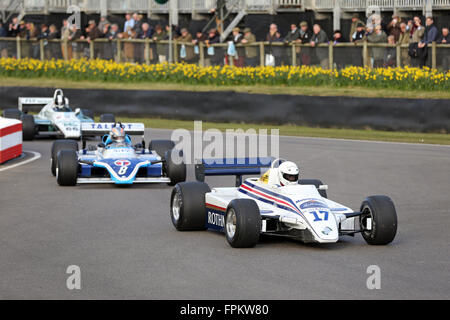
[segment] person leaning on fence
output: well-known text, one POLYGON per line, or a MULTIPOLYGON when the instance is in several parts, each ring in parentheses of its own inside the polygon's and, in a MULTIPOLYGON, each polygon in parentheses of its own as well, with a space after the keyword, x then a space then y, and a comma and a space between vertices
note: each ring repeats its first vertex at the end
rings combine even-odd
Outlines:
POLYGON ((155 31, 153 35, 153 40, 157 42, 156 45, 156 53, 158 57, 158 61, 159 63, 163 63, 167 61, 166 49, 166 45, 160 43, 161 40, 165 40, 166 38, 166 34, 161 25, 160 26, 159 24, 155 26, 155 31))
POLYGON ((244 30, 243 40, 242 38, 241 43, 245 44, 245 60, 244 62, 245 66, 249 66, 254 67, 258 65, 257 56, 258 55, 257 50, 258 50, 256 46, 250 45, 256 42, 256 38, 254 34, 252 34, 251 29, 247 26, 244 30))
MULTIPOLYGON (((298 47, 297 50, 297 61, 299 66, 304 65, 310 65, 311 61, 311 52, 310 48, 306 47, 298 47)), ((304 44, 309 44, 312 36, 312 34, 309 29, 308 24, 306 21, 302 21, 299 25, 300 26, 298 42, 304 44)))
MULTIPOLYGON (((383 67, 395 67, 396 65, 396 47, 387 47, 385 51, 383 62, 383 67)), ((387 36, 388 44, 395 45, 395 37, 394 35, 389 35, 388 38, 387 36)))
POLYGON ((80 29, 78 29, 76 24, 72 24, 74 25, 70 25, 70 32, 68 38, 70 42, 68 45, 72 47, 72 55, 74 59, 79 59, 81 56, 81 52, 82 48, 77 41, 78 40, 80 39, 82 34, 80 29))
POLYGON ((114 23, 116 24, 112 24, 108 31, 104 36, 104 38, 109 40, 109 42, 107 46, 104 47, 107 48, 109 47, 109 50, 105 50, 105 54, 104 59, 110 60, 113 59, 118 62, 117 48, 117 44, 114 40, 118 39, 120 33, 118 24, 114 23))
MULTIPOLYGON (((397 43, 401 46, 404 45, 409 45, 410 41, 410 35, 407 29, 407 27, 406 23, 402 22, 400 25, 401 32, 397 43)), ((408 54, 408 48, 401 48, 401 65, 402 67, 410 65, 410 58, 408 54)))
MULTIPOLYGON (((290 29, 290 30, 286 36, 285 35, 284 41, 285 45, 289 45, 286 49, 287 57, 287 61, 284 62, 288 65, 292 63, 292 47, 290 46, 294 45, 299 42, 300 38, 299 30, 298 29, 296 24, 291 24, 290 29)), ((301 51, 299 51, 295 53, 299 53, 301 51)), ((300 48, 299 46, 296 50, 300 48)))
POLYGON ((323 69, 327 69, 329 67, 328 52, 328 48, 325 48, 317 47, 318 44, 321 44, 328 43, 328 38, 325 32, 321 29, 320 25, 316 24, 313 27, 313 35, 312 35, 310 43, 311 47, 315 48, 315 52, 320 64, 320 65, 323 69))
POLYGON ((61 46, 61 51, 64 59, 68 59, 68 60, 72 59, 72 46, 68 45, 68 41, 70 33, 70 25, 67 19, 63 19, 62 23, 61 34, 60 32, 61 46))
MULTIPOLYGON (((443 27, 441 35, 437 38, 437 43, 442 44, 450 44, 450 39, 449 28, 443 27)), ((442 61, 440 61, 441 67, 445 70, 449 70, 450 66, 450 55, 448 49, 449 51, 448 47, 445 52, 448 54, 442 54, 442 61)))
MULTIPOLYGON (((126 41, 124 41, 122 47, 123 58, 125 62, 134 62, 135 52, 135 48, 134 43, 126 41)), ((136 33, 131 27, 127 27, 129 28, 124 32, 120 34, 119 33, 119 38, 125 40, 131 40, 136 38, 136 33)))
POLYGON ((224 58, 222 54, 220 54, 221 51, 217 50, 219 53, 216 50, 212 45, 215 44, 220 43, 220 36, 215 28, 211 28, 208 33, 207 40, 206 38, 205 42, 207 49, 207 54, 205 58, 205 64, 206 66, 213 65, 222 65, 223 63, 223 58, 224 58))
POLYGON ((47 40, 49 39, 49 33, 50 35, 49 27, 45 24, 41 24, 40 28, 40 32, 37 37, 38 40, 43 40, 44 52, 44 58, 48 60, 52 58, 51 53, 49 49, 49 45, 47 40))
POLYGON ((241 46, 236 46, 242 42, 243 36, 241 32, 239 27, 235 27, 232 31, 231 40, 235 46, 237 57, 235 56, 233 61, 234 65, 235 66, 239 67, 243 67, 244 66, 245 48, 241 46))
POLYGON ((424 37, 425 29, 422 25, 420 18, 416 16, 413 20, 413 26, 410 27, 411 30, 413 30, 411 40, 409 46, 408 53, 411 58, 411 66, 416 67, 422 66, 421 64, 425 61, 423 57, 426 56, 425 49, 419 48, 418 44, 422 41, 423 37, 424 37))
POLYGON ((182 28, 181 31, 181 36, 180 36, 176 39, 179 43, 178 47, 179 51, 179 56, 181 60, 182 61, 188 63, 192 63, 195 56, 194 53, 194 46, 191 45, 192 41, 192 36, 188 31, 186 28, 182 28))
MULTIPOLYGON (((387 38, 386 34, 382 29, 381 25, 377 24, 379 25, 376 25, 373 33, 367 36, 367 40, 368 42, 377 44, 380 43, 385 43, 387 42, 387 38)), ((383 67, 383 62, 386 49, 385 47, 372 47, 370 51, 373 59, 373 67, 376 68, 383 67)))
POLYGON ((354 36, 355 33, 357 32, 358 26, 363 25, 365 24, 359 19, 359 15, 357 13, 353 13, 351 21, 352 21, 350 29, 349 38, 352 42, 356 40, 354 36))
POLYGON ((430 65, 431 55, 428 55, 428 45, 432 45, 432 42, 436 41, 438 34, 438 30, 434 24, 433 18, 431 17, 427 17, 426 20, 426 26, 423 39, 419 42, 418 47, 419 48, 424 50, 424 54, 420 57, 421 61, 420 67, 421 66, 422 67, 426 65, 430 65))
POLYGON ((266 36, 266 41, 269 42, 269 46, 268 51, 266 55, 266 65, 270 65, 277 66, 281 64, 282 60, 283 53, 282 50, 283 48, 271 45, 274 43, 282 43, 282 39, 280 33, 278 32, 278 28, 276 24, 271 24, 269 27, 269 32, 266 36))

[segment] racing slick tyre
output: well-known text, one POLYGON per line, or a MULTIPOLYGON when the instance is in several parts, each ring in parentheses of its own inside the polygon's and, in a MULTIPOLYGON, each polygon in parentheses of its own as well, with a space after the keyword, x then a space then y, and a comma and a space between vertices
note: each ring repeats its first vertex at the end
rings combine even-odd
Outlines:
POLYGON ((2 113, 2 116, 5 118, 15 119, 20 120, 22 115, 22 112, 18 109, 4 109, 2 113))
POLYGON ((116 122, 115 117, 113 114, 101 114, 100 117, 100 122, 113 123, 115 123, 116 122))
POLYGON ((380 195, 369 196, 362 202, 360 211, 362 212, 359 222, 360 222, 361 233, 366 242, 371 245, 385 245, 393 241, 395 237, 397 229, 397 216, 394 204, 389 197, 380 195), (368 219, 371 218, 371 227, 368 229, 368 219))
POLYGON ((57 164, 56 175, 57 181, 60 186, 73 186, 77 184, 78 169, 79 167, 77 153, 73 150, 60 150, 57 155, 58 162, 57 164))
POLYGON ((173 149, 175 147, 175 143, 173 141, 169 140, 151 140, 149 146, 149 151, 154 151, 163 159, 164 159, 166 152, 173 149))
POLYGON ((23 114, 21 118, 22 123, 23 139, 25 141, 30 141, 34 139, 35 133, 35 124, 33 115, 23 114))
POLYGON ((319 190, 319 186, 322 185, 324 185, 321 180, 315 179, 299 179, 298 183, 302 185, 315 185, 319 193, 323 198, 327 198, 327 191, 325 190, 319 190))
POLYGON ((199 231, 206 230, 206 217, 205 194, 211 191, 209 187, 206 183, 195 181, 197 182, 184 182, 176 184, 171 194, 171 204, 170 211, 172 223, 178 231, 199 231))
POLYGON ((57 156, 59 151, 62 150, 69 150, 78 151, 78 143, 73 140, 69 140, 61 139, 53 142, 51 150, 51 172, 55 177, 56 175, 57 161, 57 156))
POLYGON ((168 185, 172 186, 180 182, 184 182, 186 179, 186 165, 183 160, 181 151, 173 149, 166 152, 164 157, 165 161, 163 168, 165 172, 166 176, 170 178, 168 185))
POLYGON ((244 248, 253 247, 258 243, 261 230, 261 218, 258 206, 254 200, 248 199, 235 199, 230 202, 227 209, 225 217, 225 235, 228 242, 233 248, 244 248))
POLYGON ((81 109, 82 114, 86 117, 90 118, 94 120, 94 112, 92 110, 88 109, 81 109))

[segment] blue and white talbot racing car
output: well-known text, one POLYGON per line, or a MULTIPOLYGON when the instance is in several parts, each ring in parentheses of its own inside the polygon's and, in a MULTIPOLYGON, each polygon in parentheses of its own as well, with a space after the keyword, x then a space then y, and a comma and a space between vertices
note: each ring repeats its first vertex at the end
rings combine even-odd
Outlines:
POLYGON ((298 179, 298 170, 296 180, 290 186, 271 182, 272 177, 276 177, 284 160, 280 159, 261 158, 255 159, 223 159, 219 162, 213 162, 209 158, 196 166, 196 176, 199 181, 180 183, 175 186, 172 192, 170 213, 172 222, 177 230, 216 230, 224 233, 229 244, 233 247, 251 247, 256 245, 261 234, 293 238, 304 242, 325 243, 336 243, 340 236, 361 233, 368 244, 383 245, 390 243, 395 238, 397 227, 397 217, 395 208, 391 199, 385 196, 369 196, 362 203, 359 211, 354 211, 348 207, 328 199, 326 191, 328 187, 319 180, 298 179), (211 188, 203 181, 206 175, 233 175, 237 176, 236 187, 211 188), (242 175, 260 174, 263 167, 271 168, 261 177, 249 178, 242 182, 242 175))
POLYGON ((186 168, 180 152, 174 149, 175 143, 169 140, 152 140, 148 149, 145 148, 144 133, 144 125, 140 123, 83 123, 81 129, 83 146, 79 151, 78 144, 75 140, 58 140, 53 143, 51 153, 51 173, 56 176, 58 184, 62 186, 72 186, 85 183, 112 183, 120 185, 127 185, 135 183, 166 183, 170 185, 174 185, 179 182, 185 181, 186 175, 186 168), (86 148, 86 137, 103 135, 102 142, 95 146, 91 145, 86 148), (132 146, 130 135, 142 135, 142 142, 132 146))

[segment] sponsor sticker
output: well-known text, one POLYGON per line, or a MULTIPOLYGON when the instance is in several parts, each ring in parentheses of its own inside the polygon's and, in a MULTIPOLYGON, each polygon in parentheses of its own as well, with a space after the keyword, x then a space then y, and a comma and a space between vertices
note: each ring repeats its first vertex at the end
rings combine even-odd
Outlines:
POLYGON ((113 163, 117 166, 128 166, 132 163, 128 160, 117 160, 113 163))

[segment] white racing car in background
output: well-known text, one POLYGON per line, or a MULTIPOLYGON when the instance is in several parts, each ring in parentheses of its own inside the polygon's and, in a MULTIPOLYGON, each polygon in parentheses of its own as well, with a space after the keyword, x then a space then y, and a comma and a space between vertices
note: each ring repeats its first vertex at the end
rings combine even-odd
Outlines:
MULTIPOLYGON (((33 140, 36 135, 41 136, 50 136, 67 138, 72 139, 79 139, 81 136, 81 124, 86 122, 90 123, 94 123, 94 113, 90 110, 77 108, 73 111, 69 106, 69 100, 64 95, 62 89, 56 89, 52 98, 26 97, 22 97, 18 98, 18 109, 7 109, 3 110, 3 117, 22 120, 23 140, 33 140), (29 111, 40 110, 37 115, 32 115, 28 114, 29 111)), ((100 118, 100 122, 115 122, 115 117, 111 114, 102 114, 100 118)))
POLYGON ((366 242, 373 245, 384 245, 389 243, 395 238, 397 227, 397 214, 392 200, 386 196, 369 196, 362 203, 359 211, 354 211, 348 207, 328 199, 326 191, 328 187, 318 180, 295 180, 295 184, 283 185, 270 183, 271 175, 276 175, 279 167, 285 160, 279 159, 261 158, 255 159, 248 158, 244 159, 223 159, 219 162, 211 161, 216 159, 203 160, 201 164, 196 165, 196 176, 199 181, 178 183, 172 191, 170 212, 172 221, 177 230, 204 230, 209 229, 224 232, 228 243, 233 247, 251 247, 256 245, 261 234, 288 237, 305 242, 324 243, 336 243, 340 236, 361 233, 366 242), (207 175, 236 175, 236 187, 211 188, 203 180, 207 175), (259 174, 262 167, 270 167, 268 183, 261 178, 249 178, 242 182, 242 175, 259 174))

